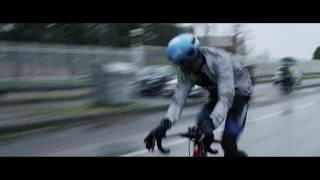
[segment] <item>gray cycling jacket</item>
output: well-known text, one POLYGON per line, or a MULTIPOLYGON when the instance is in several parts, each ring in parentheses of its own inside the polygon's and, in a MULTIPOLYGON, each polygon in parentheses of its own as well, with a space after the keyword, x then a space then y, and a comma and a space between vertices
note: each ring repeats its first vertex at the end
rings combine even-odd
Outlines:
POLYGON ((218 127, 225 119, 230 108, 231 108, 235 94, 246 96, 250 96, 252 92, 252 85, 249 71, 245 69, 238 59, 230 54, 223 50, 211 47, 200 47, 200 52, 204 55, 206 62, 198 73, 187 72, 179 69, 177 76, 177 83, 176 88, 165 117, 169 119, 174 124, 179 118, 192 87, 196 84, 212 92, 218 92, 218 101, 210 116, 212 119, 215 127, 218 127), (203 75, 199 77, 199 74, 205 74, 206 78, 203 75))

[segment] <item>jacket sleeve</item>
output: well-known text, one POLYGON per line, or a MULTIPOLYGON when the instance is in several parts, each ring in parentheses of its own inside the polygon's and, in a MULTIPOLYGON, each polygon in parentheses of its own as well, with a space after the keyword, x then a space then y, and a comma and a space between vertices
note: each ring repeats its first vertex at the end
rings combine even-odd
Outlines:
POLYGON ((191 74, 186 73, 179 69, 177 77, 177 84, 175 90, 175 92, 172 98, 168 109, 166 114, 166 118, 168 118, 172 123, 173 124, 178 120, 179 120, 182 110, 185 104, 189 94, 191 90, 194 85, 194 81, 192 81, 191 76, 191 74))
POLYGON ((224 56, 217 55, 214 62, 212 62, 211 66, 213 71, 216 73, 217 79, 218 97, 218 101, 210 116, 212 119, 215 126, 216 127, 218 127, 225 119, 230 108, 231 108, 235 94, 235 90, 234 77, 233 67, 231 59, 228 57, 229 58, 222 57, 224 56))

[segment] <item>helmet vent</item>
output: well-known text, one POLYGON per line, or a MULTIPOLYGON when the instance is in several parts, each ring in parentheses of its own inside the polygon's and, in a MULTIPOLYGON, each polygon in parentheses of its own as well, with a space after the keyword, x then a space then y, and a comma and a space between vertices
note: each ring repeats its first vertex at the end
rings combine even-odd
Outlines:
POLYGON ((191 41, 192 44, 193 46, 196 40, 194 36, 192 39, 192 43, 191 41))

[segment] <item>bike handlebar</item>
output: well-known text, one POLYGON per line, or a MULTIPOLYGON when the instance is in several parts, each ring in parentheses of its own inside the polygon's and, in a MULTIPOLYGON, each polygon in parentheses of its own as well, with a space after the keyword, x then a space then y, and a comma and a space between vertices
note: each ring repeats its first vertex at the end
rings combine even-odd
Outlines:
MULTIPOLYGON (((203 132, 196 127, 189 127, 187 132, 175 134, 169 135, 172 137, 177 135, 181 137, 187 138, 191 141, 192 140, 197 142, 201 142, 203 138, 203 132)), ((170 149, 164 148, 163 148, 162 144, 162 140, 160 139, 161 140, 157 140, 157 144, 158 148, 162 153, 166 154, 170 153, 170 149)), ((216 150, 211 149, 211 147, 207 147, 206 151, 212 154, 216 154, 219 152, 216 150)), ((212 139, 212 143, 221 143, 221 141, 214 139, 212 139)))

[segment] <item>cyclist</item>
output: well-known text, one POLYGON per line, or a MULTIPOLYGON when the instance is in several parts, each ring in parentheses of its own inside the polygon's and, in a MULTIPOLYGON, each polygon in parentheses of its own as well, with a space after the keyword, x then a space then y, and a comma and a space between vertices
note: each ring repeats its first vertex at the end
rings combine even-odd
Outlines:
MULTIPOLYGON (((202 129, 204 133, 204 140, 205 148, 208 148, 212 142, 213 134, 213 130, 217 128, 226 119, 221 145, 224 151, 224 156, 236 156, 244 154, 238 150, 237 141, 244 127, 248 108, 248 102, 252 93, 252 84, 250 78, 250 74, 235 57, 223 50, 211 47, 200 47, 198 39, 193 34, 181 34, 170 41, 167 48, 166 53, 169 62, 179 66, 179 70, 177 76, 177 83, 175 91, 165 117, 161 120, 160 124, 149 133, 144 140, 147 149, 153 149, 156 141, 161 140, 165 135, 167 130, 176 123, 179 118, 189 93, 193 86, 197 85, 202 87, 209 91, 209 97, 207 102, 197 116, 197 124, 198 128, 202 129)), ((170 152, 166 148, 165 153, 170 152)))
POLYGON ((281 59, 280 58, 280 63, 281 63, 276 72, 274 78, 275 81, 274 82, 275 84, 284 83, 284 85, 292 87, 292 86, 301 84, 302 77, 302 73, 299 69, 296 64, 296 60, 294 58, 290 57, 285 57, 281 59))

